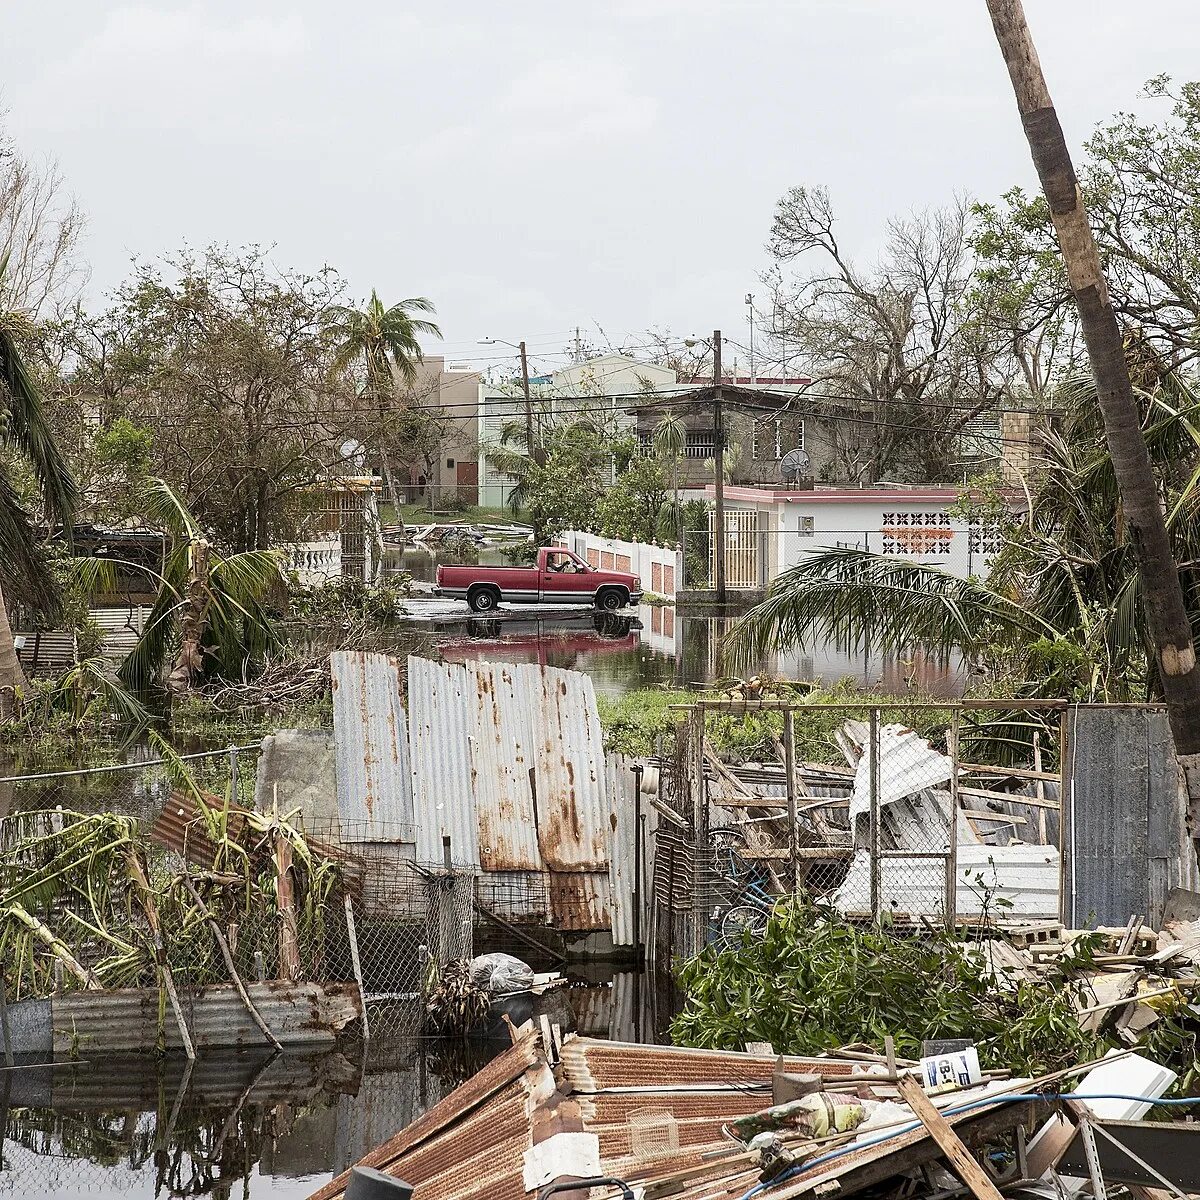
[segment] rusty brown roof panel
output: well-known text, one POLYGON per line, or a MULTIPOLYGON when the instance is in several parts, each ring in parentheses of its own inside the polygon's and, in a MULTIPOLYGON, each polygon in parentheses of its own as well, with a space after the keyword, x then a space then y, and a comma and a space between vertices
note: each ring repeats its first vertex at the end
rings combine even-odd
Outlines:
MULTIPOLYGON (((358 1164, 383 1170, 413 1149, 451 1129, 467 1114, 480 1109, 495 1095, 515 1080, 523 1078, 529 1068, 543 1063, 537 1035, 531 1031, 521 1036, 517 1042, 485 1066, 466 1082, 403 1130, 371 1152, 358 1164)), ((342 1196, 349 1177, 346 1171, 312 1195, 311 1200, 333 1200, 342 1196)))
POLYGON ((541 667, 537 759, 538 837, 544 863, 553 871, 608 870, 608 840, 611 835, 610 810, 607 801, 605 750, 594 690, 590 676, 577 672, 541 667))
POLYGON ((553 927, 569 932, 603 930, 611 927, 611 916, 609 903, 610 885, 608 871, 564 872, 551 870, 547 874, 547 887, 553 927))
POLYGON ((478 816, 479 855, 482 868, 491 871, 540 870, 542 865, 538 844, 533 775, 536 761, 538 701, 541 678, 537 666, 480 662, 468 667, 476 685, 473 710, 474 728, 470 747, 472 782, 478 816))
MULTIPOLYGON (((573 1038, 564 1044, 562 1052, 563 1068, 574 1087, 581 1092, 616 1087, 643 1087, 650 1081, 675 1084, 723 1086, 769 1082, 778 1060, 776 1056, 664 1046, 656 1046, 573 1038)), ((863 1063, 833 1058, 805 1058, 789 1056, 784 1058, 787 1070, 798 1073, 818 1072, 828 1076, 846 1075, 862 1069, 863 1063)))

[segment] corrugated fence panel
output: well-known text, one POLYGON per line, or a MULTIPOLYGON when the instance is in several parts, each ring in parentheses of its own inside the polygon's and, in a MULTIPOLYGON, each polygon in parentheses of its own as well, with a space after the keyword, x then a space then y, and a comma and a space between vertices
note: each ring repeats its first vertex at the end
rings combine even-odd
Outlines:
POLYGON ((536 773, 539 844, 545 864, 554 871, 592 871, 608 869, 607 846, 610 816, 606 800, 605 755, 593 685, 588 675, 544 667, 541 676, 541 705, 536 773))
POLYGON ((439 664, 413 655, 408 661, 409 736, 412 766, 413 800, 417 826, 417 862, 439 865, 443 864, 443 838, 449 836, 453 866, 480 868, 476 813, 471 773, 470 737, 474 727, 475 678, 464 667, 453 664, 439 664))
POLYGON ((606 758, 607 773, 607 797, 610 810, 609 857, 610 900, 613 941, 615 945, 633 945, 633 936, 637 838, 634 798, 635 784, 631 760, 622 755, 610 754, 606 758))
POLYGON ((1157 926, 1169 888, 1196 877, 1195 856, 1186 832, 1184 803, 1179 786, 1175 758, 1165 712, 1156 709, 1085 707, 1072 710, 1067 764, 1074 788, 1066 790, 1065 918, 1077 927, 1091 920, 1102 925, 1124 925, 1132 914, 1145 914, 1150 924, 1157 926))
POLYGON ((407 724, 401 700, 398 664, 386 655, 356 651, 344 651, 331 654, 338 809, 345 841, 415 841, 415 819, 407 724))
POLYGON ((534 765, 536 707, 534 702, 539 684, 537 667, 520 667, 507 664, 476 663, 467 668, 475 680, 471 758, 473 790, 478 819, 480 865, 487 871, 541 870, 531 773, 534 765))

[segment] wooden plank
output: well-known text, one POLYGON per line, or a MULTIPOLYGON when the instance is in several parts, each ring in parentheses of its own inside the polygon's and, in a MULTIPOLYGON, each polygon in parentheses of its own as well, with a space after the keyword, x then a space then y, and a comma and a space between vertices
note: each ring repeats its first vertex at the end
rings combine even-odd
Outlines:
POLYGON ((958 790, 960 796, 1004 801, 1012 804, 1027 805, 1034 807, 1042 807, 1056 811, 1061 807, 1058 801, 1046 799, 1040 800, 1036 797, 978 788, 970 788, 960 786, 958 790))
MULTIPOLYGON (((853 856, 853 846, 819 846, 797 848, 796 857, 801 860, 812 859, 816 860, 849 858, 853 856)), ((790 859, 791 855, 789 849, 783 848, 743 854, 742 857, 750 861, 777 861, 790 859)))
POLYGON ((963 1142, 938 1111, 915 1077, 908 1076, 900 1080, 898 1087, 901 1095, 940 1147, 953 1170, 978 1200, 1002 1200, 999 1190, 969 1152, 963 1142))
POLYGON ((963 809, 960 811, 969 818, 975 820, 985 820, 1007 824, 1022 825, 1027 824, 1027 819, 1023 817, 998 813, 991 810, 963 809))
POLYGON ((1002 777, 1025 778, 1036 780, 1058 782, 1061 776, 1056 772, 1048 772, 1038 769, 994 766, 965 762, 960 762, 961 774, 984 774, 1002 777))

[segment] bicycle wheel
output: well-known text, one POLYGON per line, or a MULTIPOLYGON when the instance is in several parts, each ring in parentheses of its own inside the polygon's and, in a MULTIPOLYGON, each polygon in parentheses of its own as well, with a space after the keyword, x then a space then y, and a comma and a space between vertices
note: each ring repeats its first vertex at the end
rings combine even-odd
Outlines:
POLYGON ((750 874, 751 866, 742 855, 746 848, 744 831, 731 827, 716 827, 709 830, 709 843, 711 850, 714 873, 719 877, 731 881, 740 882, 750 874))
POLYGON ((725 946, 729 948, 740 944, 746 934, 758 936, 765 932, 770 914, 764 909, 755 905, 739 905, 729 909, 723 914, 720 924, 720 934, 725 946))

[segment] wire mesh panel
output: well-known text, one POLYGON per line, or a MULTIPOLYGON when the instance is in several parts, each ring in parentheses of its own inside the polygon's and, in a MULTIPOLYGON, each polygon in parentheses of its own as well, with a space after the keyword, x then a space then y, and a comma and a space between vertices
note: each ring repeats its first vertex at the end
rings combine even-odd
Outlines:
POLYGON ((728 945, 763 929, 778 898, 795 892, 858 919, 918 925, 1053 920, 1059 916, 1060 824, 1058 818, 1059 708, 1010 702, 835 705, 801 703, 768 695, 698 703, 681 726, 681 740, 664 766, 664 788, 684 826, 658 828, 655 851, 656 948, 659 954, 692 953, 710 943, 728 945))

